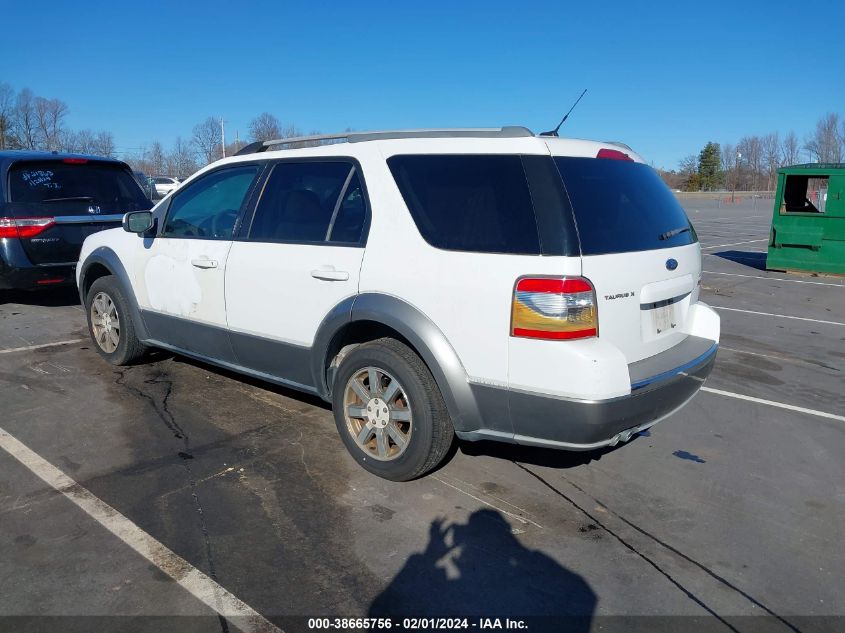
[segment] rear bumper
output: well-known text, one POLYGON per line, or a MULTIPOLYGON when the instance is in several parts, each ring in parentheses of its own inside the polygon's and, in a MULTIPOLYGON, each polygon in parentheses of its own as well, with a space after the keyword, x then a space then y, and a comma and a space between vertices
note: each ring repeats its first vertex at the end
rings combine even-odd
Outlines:
POLYGON ((0 289, 5 290, 19 289, 24 290, 44 289, 52 287, 75 285, 75 265, 57 265, 55 266, 36 266, 25 268, 18 268, 0 267, 0 289))
POLYGON ((0 239, 0 290, 6 290, 19 289, 28 290, 75 284, 75 263, 70 262, 52 265, 35 265, 30 262, 17 240, 7 239, 0 239))
MULTIPOLYGON (((506 391, 513 433, 494 428, 483 428, 475 431, 459 432, 459 437, 468 440, 496 440, 529 445, 572 450, 590 450, 614 445, 653 425, 682 407, 697 393, 712 370, 718 346, 715 341, 689 336, 686 343, 654 357, 629 366, 633 391, 629 395, 603 400, 581 400, 513 390, 506 391)), ((481 397, 480 406, 483 413, 485 400, 501 402, 502 394, 497 395, 490 392, 504 390, 485 387, 474 392, 481 397)))

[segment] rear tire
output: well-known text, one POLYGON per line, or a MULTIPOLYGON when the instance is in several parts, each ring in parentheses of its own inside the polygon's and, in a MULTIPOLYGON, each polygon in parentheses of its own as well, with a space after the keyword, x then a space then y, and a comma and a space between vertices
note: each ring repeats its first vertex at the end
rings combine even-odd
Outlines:
POLYGON ((138 339, 131 314, 129 304, 115 276, 109 275, 95 279, 87 294, 85 304, 89 332, 97 352, 110 363, 116 365, 129 365, 143 356, 147 349, 138 339))
POLYGON ((383 338, 357 346, 342 361, 335 376, 332 397, 333 411, 338 431, 348 451, 363 468, 380 477, 394 481, 408 481, 419 477, 436 468, 446 456, 454 440, 454 431, 441 393, 430 371, 416 353, 404 344, 392 338, 383 338))

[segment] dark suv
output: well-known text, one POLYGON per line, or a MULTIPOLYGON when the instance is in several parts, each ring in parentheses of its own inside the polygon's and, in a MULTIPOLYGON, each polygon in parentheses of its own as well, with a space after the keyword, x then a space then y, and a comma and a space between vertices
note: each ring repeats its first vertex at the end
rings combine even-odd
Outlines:
POLYGON ((97 231, 118 226, 125 212, 149 209, 153 205, 142 191, 126 164, 116 160, 84 155, 21 151, 1 151, 0 156, 0 289, 34 289, 52 285, 75 284, 74 271, 82 243, 87 236, 97 231))

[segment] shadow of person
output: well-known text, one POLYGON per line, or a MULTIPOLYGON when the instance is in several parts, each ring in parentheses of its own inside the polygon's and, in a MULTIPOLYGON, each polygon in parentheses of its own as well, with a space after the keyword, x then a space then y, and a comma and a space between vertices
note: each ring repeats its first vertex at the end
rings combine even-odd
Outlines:
POLYGON ((445 525, 442 519, 433 520, 429 532, 429 541, 424 551, 411 556, 389 585, 373 601, 369 610, 369 617, 455 617, 459 616, 509 619, 533 617, 528 631, 551 630, 588 631, 597 600, 596 595, 581 576, 563 567, 542 552, 526 548, 518 541, 504 517, 497 511, 485 509, 475 511, 465 524, 445 525))

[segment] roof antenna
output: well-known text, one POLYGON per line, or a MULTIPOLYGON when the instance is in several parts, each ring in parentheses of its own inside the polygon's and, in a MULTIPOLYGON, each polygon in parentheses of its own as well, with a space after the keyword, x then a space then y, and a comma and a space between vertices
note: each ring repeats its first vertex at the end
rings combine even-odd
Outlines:
POLYGON ((560 128, 563 124, 568 118, 571 113, 587 91, 585 88, 578 98, 567 113, 563 117, 557 127, 553 130, 545 132, 543 132, 538 136, 558 137, 558 132, 560 128))

